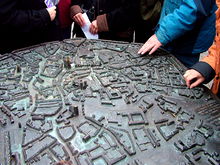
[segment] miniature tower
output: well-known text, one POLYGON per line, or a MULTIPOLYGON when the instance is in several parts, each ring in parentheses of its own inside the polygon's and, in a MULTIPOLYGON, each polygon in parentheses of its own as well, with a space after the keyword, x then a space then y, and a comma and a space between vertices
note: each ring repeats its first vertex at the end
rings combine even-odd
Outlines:
POLYGON ((69 69, 71 69, 71 64, 70 57, 66 56, 68 57, 64 57, 63 61, 64 63, 64 68, 69 69))

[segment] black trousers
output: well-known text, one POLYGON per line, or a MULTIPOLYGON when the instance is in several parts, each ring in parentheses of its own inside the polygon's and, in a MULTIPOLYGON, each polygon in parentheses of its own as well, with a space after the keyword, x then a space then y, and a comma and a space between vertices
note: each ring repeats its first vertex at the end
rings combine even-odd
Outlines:
POLYGON ((140 43, 144 43, 154 34, 154 30, 155 26, 152 24, 148 22, 143 20, 138 20, 140 21, 137 21, 135 28, 135 42, 140 43))

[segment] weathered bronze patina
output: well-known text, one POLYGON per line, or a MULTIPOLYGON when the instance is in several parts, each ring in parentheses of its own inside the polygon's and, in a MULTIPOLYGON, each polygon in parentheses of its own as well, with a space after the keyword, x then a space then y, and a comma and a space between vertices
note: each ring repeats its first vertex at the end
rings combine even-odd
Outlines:
POLYGON ((75 165, 198 165, 218 165, 220 161, 220 101, 206 88, 202 86, 192 89, 187 89, 182 75, 186 69, 172 56, 160 48, 153 56, 139 56, 137 52, 141 45, 137 44, 99 40, 89 40, 76 38, 76 39, 42 44, 0 56, 0 165, 7 165, 15 164, 20 165, 47 165, 66 160, 75 165))

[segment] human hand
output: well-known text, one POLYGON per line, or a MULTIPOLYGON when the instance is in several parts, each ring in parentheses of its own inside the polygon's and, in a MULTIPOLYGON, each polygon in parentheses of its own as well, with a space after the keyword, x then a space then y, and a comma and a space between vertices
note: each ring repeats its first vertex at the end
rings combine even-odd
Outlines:
POLYGON ((151 36, 147 41, 141 48, 138 52, 138 54, 142 54, 142 55, 146 53, 147 52, 149 52, 149 55, 153 54, 161 45, 162 47, 162 45, 155 34, 151 36))
POLYGON ((187 70, 183 76, 186 82, 187 87, 189 88, 193 88, 197 86, 202 83, 205 79, 199 72, 193 69, 188 69, 190 70, 187 70))
POLYGON ((98 29, 97 20, 95 20, 91 23, 89 31, 93 34, 97 34, 98 33, 98 29))
POLYGON ((52 6, 54 7, 47 8, 47 10, 50 16, 51 21, 53 21, 55 19, 56 15, 56 6, 52 6))
POLYGON ((81 26, 81 27, 85 25, 85 21, 82 15, 82 13, 77 13, 77 14, 73 16, 73 20, 80 26, 81 26))

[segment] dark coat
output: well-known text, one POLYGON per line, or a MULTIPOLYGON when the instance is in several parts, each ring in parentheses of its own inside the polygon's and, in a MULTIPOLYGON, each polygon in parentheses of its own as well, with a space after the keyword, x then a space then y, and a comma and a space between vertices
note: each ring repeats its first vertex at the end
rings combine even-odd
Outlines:
POLYGON ((15 49, 21 48, 43 42, 51 41, 60 39, 60 35, 58 23, 56 18, 53 22, 51 22, 49 14, 46 9, 47 7, 44 2, 44 0, 1 0, 0 3, 0 54, 4 53, 9 52, 15 49))
MULTIPOLYGON (((138 1, 136 0, 73 0, 72 2, 72 6, 80 6, 80 8, 84 11, 82 12, 86 12, 89 17, 91 22, 96 19, 98 22, 98 26, 99 26, 99 22, 103 22, 101 23, 100 23, 102 27, 99 27, 99 30, 101 29, 100 38, 109 39, 114 39, 121 35, 123 39, 123 37, 124 33, 126 38, 126 32, 129 36, 133 34, 128 34, 130 29, 134 28, 135 20, 137 18, 138 10, 138 1)), ((74 14, 79 12, 81 11, 76 8, 72 9, 76 11, 72 13, 74 14)))

